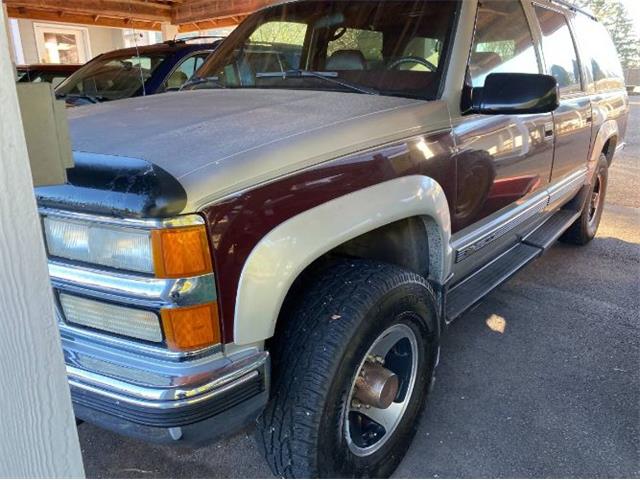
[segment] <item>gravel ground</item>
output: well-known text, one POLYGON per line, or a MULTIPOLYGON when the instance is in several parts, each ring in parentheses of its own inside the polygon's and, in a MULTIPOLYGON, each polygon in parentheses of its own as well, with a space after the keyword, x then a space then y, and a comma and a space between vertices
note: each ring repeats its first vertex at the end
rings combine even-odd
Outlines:
MULTIPOLYGON (((544 257, 526 268, 448 330, 444 341, 437 383, 413 443, 395 476, 400 477, 640 477, 640 344, 638 332, 640 296, 640 97, 632 97, 632 115, 626 149, 617 156, 611 170, 608 203, 597 239, 584 249, 558 244, 544 257)), ((270 477, 270 472, 258 452, 250 430, 200 450, 184 450, 141 443, 83 424, 79 430, 87 477, 270 477)))

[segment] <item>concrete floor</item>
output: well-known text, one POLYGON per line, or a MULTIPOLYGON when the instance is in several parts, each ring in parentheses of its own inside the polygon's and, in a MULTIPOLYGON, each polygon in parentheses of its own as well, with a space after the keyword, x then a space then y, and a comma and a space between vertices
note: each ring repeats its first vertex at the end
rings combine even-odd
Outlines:
MULTIPOLYGON (((640 337, 638 332, 640 305, 640 97, 632 97, 632 113, 627 147, 616 159, 610 173, 608 204, 597 239, 584 249, 558 244, 542 259, 533 263, 450 328, 444 341, 437 383, 415 439, 395 476, 410 477, 640 477, 640 337)), ((79 430, 87 477, 271 477, 270 471, 258 452, 250 430, 224 441, 196 451, 144 444, 83 424, 79 430)))

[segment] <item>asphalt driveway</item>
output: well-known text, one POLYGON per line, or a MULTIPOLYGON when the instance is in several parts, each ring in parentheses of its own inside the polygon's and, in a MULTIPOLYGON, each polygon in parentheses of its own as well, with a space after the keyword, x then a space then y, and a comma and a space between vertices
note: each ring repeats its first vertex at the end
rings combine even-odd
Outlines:
MULTIPOLYGON (((529 266, 450 328, 444 341, 437 382, 414 442, 395 476, 411 477, 640 477, 640 142, 640 97, 632 97, 632 113, 627 147, 616 159, 610 173, 608 204, 597 239, 587 247, 579 248, 558 244, 545 257, 529 266)), ((200 450, 184 450, 141 443, 83 424, 79 430, 87 477, 270 477, 270 472, 258 452, 250 430, 200 450)))

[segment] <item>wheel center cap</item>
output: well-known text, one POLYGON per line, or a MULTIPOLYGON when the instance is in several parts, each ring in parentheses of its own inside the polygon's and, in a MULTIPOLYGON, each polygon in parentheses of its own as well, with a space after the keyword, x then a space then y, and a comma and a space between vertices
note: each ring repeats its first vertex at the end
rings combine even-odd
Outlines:
POLYGON ((399 386, 399 381, 396 374, 382 366, 381 364, 368 361, 367 360, 360 371, 356 380, 356 389, 355 396, 362 404, 382 409, 386 409, 392 404, 398 394, 399 386))

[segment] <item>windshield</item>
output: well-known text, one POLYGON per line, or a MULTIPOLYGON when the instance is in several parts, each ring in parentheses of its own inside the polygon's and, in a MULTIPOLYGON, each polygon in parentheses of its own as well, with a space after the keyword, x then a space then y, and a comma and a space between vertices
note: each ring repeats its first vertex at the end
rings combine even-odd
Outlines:
POLYGON ((437 0, 399 1, 299 1, 276 6, 253 14, 230 36, 197 73, 197 77, 185 88, 269 88, 326 90, 415 97, 429 99, 436 97, 446 60, 445 56, 452 30, 458 2, 437 0))
POLYGON ((151 55, 131 56, 127 55, 122 57, 97 58, 80 69, 72 75, 56 89, 56 95, 64 97, 88 97, 100 101, 114 100, 131 97, 141 89, 142 83, 147 81, 162 62, 166 59, 166 55, 151 55))

